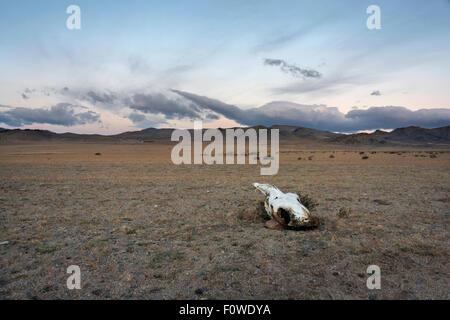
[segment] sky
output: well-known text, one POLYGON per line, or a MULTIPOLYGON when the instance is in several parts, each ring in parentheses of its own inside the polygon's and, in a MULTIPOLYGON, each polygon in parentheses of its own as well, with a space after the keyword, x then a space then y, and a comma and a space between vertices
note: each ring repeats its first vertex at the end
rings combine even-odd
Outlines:
POLYGON ((35 128, 63 132, 111 134, 151 127, 192 128, 194 120, 203 120, 205 127, 221 127, 263 125, 295 125, 339 132, 351 132, 402 127, 415 125, 429 128, 450 125, 450 0, 413 1, 380 0, 252 1, 210 1, 86 0, 10 1, 0 0, 0 128, 35 128), (65 24, 71 13, 65 12, 71 4, 80 7, 81 28, 70 30, 65 24), (365 11, 371 4, 380 7, 380 29, 368 29, 366 22, 371 15, 365 11))

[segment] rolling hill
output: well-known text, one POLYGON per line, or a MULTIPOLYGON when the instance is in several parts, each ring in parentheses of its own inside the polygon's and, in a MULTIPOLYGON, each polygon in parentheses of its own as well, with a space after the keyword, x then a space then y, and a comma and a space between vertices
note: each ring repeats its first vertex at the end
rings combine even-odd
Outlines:
MULTIPOLYGON (((411 127, 399 128, 389 132, 378 130, 371 133, 365 133, 345 134, 294 126, 275 125, 267 129, 279 129, 280 135, 280 142, 286 144, 298 144, 351 147, 367 147, 376 148, 380 147, 409 148, 450 148, 450 126, 431 129, 427 129, 419 127, 411 127)), ((64 143, 138 143, 169 142, 173 129, 163 129, 149 128, 138 131, 133 131, 112 135, 86 134, 64 133, 60 134, 45 130, 21 129, 8 129, 0 128, 0 144, 43 143, 59 142, 64 143)), ((266 128, 262 126, 256 126, 255 129, 266 128)), ((225 129, 219 129, 224 133, 225 129)))

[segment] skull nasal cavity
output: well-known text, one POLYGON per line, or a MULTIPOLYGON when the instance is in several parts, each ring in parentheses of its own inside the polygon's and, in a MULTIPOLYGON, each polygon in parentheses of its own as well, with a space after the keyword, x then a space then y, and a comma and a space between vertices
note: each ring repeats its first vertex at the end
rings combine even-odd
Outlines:
POLYGON ((280 208, 279 211, 279 216, 284 220, 286 224, 289 224, 290 220, 291 220, 288 211, 282 208, 280 208))

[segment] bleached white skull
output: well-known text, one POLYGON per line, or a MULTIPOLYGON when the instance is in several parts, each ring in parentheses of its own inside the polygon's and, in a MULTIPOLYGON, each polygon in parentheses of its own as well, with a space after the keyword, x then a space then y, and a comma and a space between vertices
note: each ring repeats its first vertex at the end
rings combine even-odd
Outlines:
POLYGON ((293 193, 284 193, 274 186, 273 185, 265 184, 253 183, 253 186, 260 191, 266 196, 265 202, 264 202, 266 211, 270 217, 274 219, 279 223, 284 226, 293 228, 310 227, 315 221, 306 207, 301 204, 299 196, 293 193))

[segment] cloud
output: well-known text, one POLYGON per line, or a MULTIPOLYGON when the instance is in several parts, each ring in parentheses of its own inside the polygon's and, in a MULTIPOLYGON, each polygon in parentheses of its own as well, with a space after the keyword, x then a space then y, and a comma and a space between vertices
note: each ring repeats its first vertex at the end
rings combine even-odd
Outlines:
POLYGON ((138 123, 146 120, 146 116, 142 114, 138 113, 132 113, 127 117, 134 123, 138 123))
POLYGON ((382 128, 396 128, 410 126, 418 126, 428 128, 440 127, 450 125, 450 109, 422 109, 415 111, 410 110, 404 107, 394 106, 386 106, 382 107, 374 107, 364 110, 354 110, 350 111, 346 114, 346 118, 349 119, 360 128, 364 128, 368 130, 382 128))
POLYGON ((381 96, 381 92, 378 90, 374 91, 370 94, 373 96, 381 96))
POLYGON ((294 30, 290 30, 284 26, 282 28, 276 29, 271 28, 272 34, 266 36, 257 44, 251 48, 251 52, 256 53, 277 50, 293 43, 298 43, 301 39, 309 37, 314 37, 316 32, 322 27, 331 23, 335 23, 339 20, 346 19, 342 15, 331 12, 320 11, 314 14, 317 14, 313 20, 301 19, 303 25, 294 30))
POLYGON ((279 87, 272 89, 273 94, 307 94, 318 93, 322 95, 326 93, 330 93, 341 90, 346 87, 350 86, 361 81, 361 77, 356 75, 346 76, 339 74, 332 75, 325 78, 317 79, 314 81, 310 81, 297 83, 293 83, 288 85, 279 87))
POLYGON ((165 115, 169 119, 182 118, 186 117, 192 119, 200 119, 201 117, 200 113, 201 111, 197 106, 191 103, 187 103, 178 98, 176 99, 169 99, 164 94, 159 93, 155 94, 134 94, 129 101, 129 108, 144 113, 161 114, 165 115))
POLYGON ((97 103, 110 104, 114 103, 116 99, 115 95, 111 93, 99 93, 92 91, 88 91, 83 98, 95 104, 97 103))
POLYGON ((146 128, 158 126, 162 124, 167 124, 166 120, 162 117, 153 117, 150 119, 145 115, 140 113, 134 112, 132 112, 132 113, 128 115, 128 119, 130 119, 136 127, 142 128, 146 128))
POLYGON ((190 93, 177 90, 171 90, 174 92, 188 100, 192 102, 199 108, 205 110, 209 110, 233 120, 240 119, 240 123, 245 124, 250 123, 253 115, 253 109, 243 110, 233 105, 229 105, 217 100, 211 99, 207 97, 197 95, 190 93))
MULTIPOLYGON (((84 91, 63 89, 68 95, 73 94, 77 97, 83 97, 107 106, 109 111, 113 110, 123 117, 132 121, 135 126, 140 128, 153 127, 163 124, 167 124, 169 120, 194 120, 213 121, 222 117, 246 126, 261 125, 269 126, 276 125, 292 125, 339 132, 354 132, 362 130, 372 130, 382 128, 394 128, 410 126, 418 126, 429 128, 450 125, 450 109, 424 109, 413 111, 401 106, 383 106, 360 109, 353 109, 347 113, 343 113, 336 107, 324 105, 311 105, 301 104, 284 101, 274 101, 260 107, 243 109, 235 105, 227 104, 221 101, 187 92, 176 90, 158 93, 130 93, 88 90, 84 91)), ((12 126, 20 126, 35 123, 69 126, 91 123, 99 121, 100 117, 98 113, 86 110, 75 102, 73 104, 67 103, 60 103, 48 109, 32 109, 20 107, 16 108, 0 106, 0 122, 12 126)), ((322 79, 316 82, 327 82, 321 86, 333 86, 334 80, 322 79)), ((306 82, 301 90, 308 91, 314 91, 318 86, 308 87, 306 82)))
POLYGON ((257 125, 292 125, 339 132, 355 132, 361 130, 372 130, 382 128, 394 128, 412 126, 419 126, 427 128, 446 126, 450 124, 450 109, 424 109, 413 111, 403 107, 392 106, 378 107, 373 107, 363 110, 351 110, 346 115, 337 108, 324 105, 305 105, 281 101, 269 103, 259 108, 243 109, 233 105, 229 105, 216 100, 186 92, 174 90, 174 92, 194 103, 199 107, 220 114, 241 124, 250 126, 257 125))
POLYGON ((218 120, 220 117, 218 115, 211 113, 206 115, 206 119, 211 120, 218 120))
POLYGON ((67 126, 81 125, 89 123, 99 122, 100 116, 98 113, 91 111, 80 112, 80 109, 86 109, 85 107, 73 105, 68 103, 59 103, 47 109, 41 108, 35 109, 20 107, 7 107, 7 111, 0 111, 0 122, 10 126, 18 126, 29 125, 34 123, 41 124, 47 124, 67 126))
POLYGON ((323 75, 321 73, 315 70, 311 69, 304 68, 300 68, 294 65, 289 64, 283 60, 279 59, 265 59, 264 62, 265 65, 274 66, 279 66, 281 71, 282 71, 295 77, 300 78, 319 78, 323 75))
POLYGON ((211 120, 219 119, 217 115, 211 113, 212 110, 203 108, 188 100, 179 98, 179 96, 169 97, 161 93, 157 93, 155 94, 134 94, 132 97, 125 99, 127 106, 134 111, 132 118, 138 119, 140 113, 157 115, 162 116, 166 119, 179 119, 187 118, 193 120, 198 120, 202 119, 211 120))
POLYGON ((290 33, 277 34, 276 36, 269 39, 255 46, 251 50, 251 52, 269 51, 274 49, 278 49, 291 42, 305 36, 311 32, 315 27, 310 25, 290 33))

